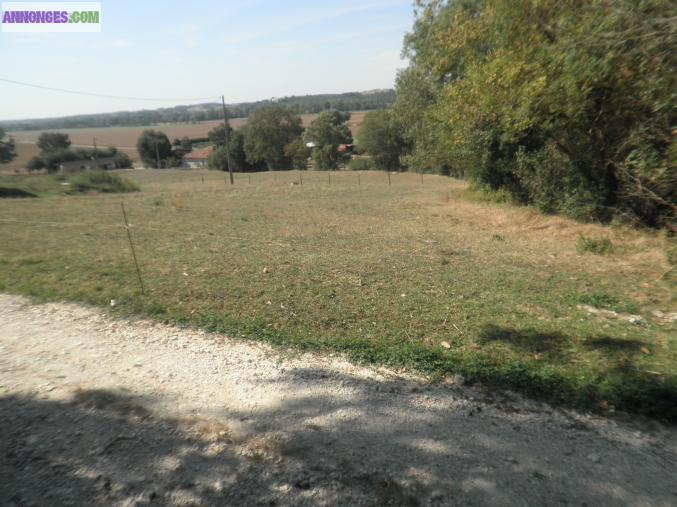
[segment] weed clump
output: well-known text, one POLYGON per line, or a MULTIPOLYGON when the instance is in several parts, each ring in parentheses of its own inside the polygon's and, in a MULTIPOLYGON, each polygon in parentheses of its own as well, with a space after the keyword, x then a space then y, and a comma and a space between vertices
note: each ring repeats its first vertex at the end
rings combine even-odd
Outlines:
POLYGON ((591 253, 599 255, 609 255, 613 253, 613 245, 610 239, 606 238, 593 238, 580 235, 577 244, 577 251, 580 253, 591 253))
POLYGON ((103 171, 90 171, 77 174, 67 179, 70 186, 69 193, 97 192, 106 193, 122 193, 135 192, 140 190, 137 185, 116 175, 103 171))

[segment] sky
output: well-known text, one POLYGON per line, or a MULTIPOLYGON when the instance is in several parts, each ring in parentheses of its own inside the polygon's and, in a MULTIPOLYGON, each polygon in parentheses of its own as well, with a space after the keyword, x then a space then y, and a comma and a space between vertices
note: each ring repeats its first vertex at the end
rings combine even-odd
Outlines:
MULTIPOLYGON (((294 95, 349 92, 393 87, 397 70, 407 65, 400 57, 403 37, 413 24, 412 0, 350 0, 338 1, 284 0, 195 0, 190 2, 125 0, 101 0, 102 32, 95 33, 0 33, 0 78, 102 94, 160 99, 200 98, 225 96, 228 104, 294 95)), ((47 117, 127 110, 151 109, 181 104, 212 101, 133 101, 65 94, 0 82, 0 120, 47 117)))

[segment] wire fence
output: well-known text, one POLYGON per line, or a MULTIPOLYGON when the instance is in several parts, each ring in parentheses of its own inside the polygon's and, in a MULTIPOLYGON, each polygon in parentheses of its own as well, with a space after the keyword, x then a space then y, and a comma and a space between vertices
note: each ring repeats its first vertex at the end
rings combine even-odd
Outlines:
MULTIPOLYGON (((0 218, 0 223, 9 225, 13 224, 29 226, 83 229, 89 233, 94 230, 125 231, 120 237, 122 241, 128 240, 129 259, 133 262, 142 295, 146 290, 142 267, 137 256, 137 238, 135 233, 144 231, 168 237, 202 238, 213 242, 216 236, 219 241, 246 242, 250 247, 252 242, 259 243, 265 248, 272 246, 291 247, 291 242, 279 238, 266 240, 260 237, 231 235, 219 232, 206 232, 198 230, 181 230, 170 225, 155 226, 128 219, 124 204, 121 200, 120 213, 116 216, 113 212, 100 209, 96 211, 96 216, 108 218, 111 222, 96 221, 36 220, 8 217, 0 218)), ((345 171, 315 171, 311 172, 299 171, 279 171, 272 173, 263 173, 270 177, 265 180, 252 182, 252 174, 244 173, 237 173, 240 189, 244 181, 246 187, 270 184, 279 185, 303 186, 305 176, 305 185, 325 185, 351 184, 361 187, 365 182, 364 175, 359 172, 345 171)), ((238 185, 231 186, 225 178, 222 184, 220 179, 228 174, 219 173, 206 179, 204 174, 186 172, 187 179, 170 181, 167 191, 169 199, 183 195, 176 192, 176 185, 191 184, 190 188, 185 188, 192 192, 210 190, 205 185, 224 184, 226 192, 233 188, 237 189, 238 185)), ((382 177, 376 178, 377 172, 373 171, 368 173, 367 184, 372 184, 376 181, 382 185, 393 186, 393 181, 390 172, 385 172, 382 177)), ((131 194, 126 200, 133 202, 135 195, 131 194)), ((424 183, 423 174, 420 174, 420 184, 424 183)), ((447 191, 447 203, 449 194, 447 191)))

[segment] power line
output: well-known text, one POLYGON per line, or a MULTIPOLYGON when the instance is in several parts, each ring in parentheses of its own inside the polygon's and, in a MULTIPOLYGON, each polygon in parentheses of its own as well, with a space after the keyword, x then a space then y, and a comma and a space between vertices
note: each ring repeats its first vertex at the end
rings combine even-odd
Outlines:
POLYGON ((220 98, 219 96, 200 97, 188 98, 150 98, 112 95, 66 89, 13 80, 0 77, 0 81, 12 84, 52 91, 79 95, 113 99, 126 100, 149 101, 185 102, 191 101, 210 100, 214 100, 220 98))

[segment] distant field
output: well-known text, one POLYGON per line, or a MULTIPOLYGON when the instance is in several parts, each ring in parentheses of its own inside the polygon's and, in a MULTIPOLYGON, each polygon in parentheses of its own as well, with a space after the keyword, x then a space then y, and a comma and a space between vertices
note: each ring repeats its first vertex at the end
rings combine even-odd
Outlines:
POLYGON ((17 141, 16 148, 17 157, 9 163, 0 165, 0 174, 12 173, 16 171, 23 171, 29 160, 33 157, 38 155, 40 151, 35 144, 25 144, 17 141))
MULTIPOLYGON (((98 146, 115 146, 129 155, 136 163, 140 160, 135 146, 138 138, 143 131, 150 128, 163 131, 172 140, 186 136, 193 138, 206 137, 209 131, 223 122, 219 120, 199 123, 165 124, 149 126, 76 129, 62 129, 58 131, 68 134, 74 146, 91 147, 96 136, 98 146)), ((35 144, 42 131, 18 131, 7 133, 16 140, 18 157, 9 164, 0 166, 0 171, 7 173, 24 169, 29 159, 38 154, 35 144)), ((354 135, 361 124, 366 112, 353 112, 348 124, 354 135)), ((232 127, 237 128, 247 123, 245 118, 236 118, 230 120, 232 127)), ((313 114, 301 115, 305 127, 318 115, 313 114)))
MULTIPOLYGON (((475 201, 463 182, 439 176, 391 175, 392 186, 383 172, 342 172, 328 173, 304 172, 302 187, 298 172, 237 174, 234 188, 225 184, 224 173, 213 171, 138 170, 118 173, 140 184, 141 193, 0 200, 0 290, 50 299, 67 299, 107 306, 116 298, 116 312, 146 315, 297 349, 344 354, 355 360, 416 370, 440 379, 460 372, 467 380, 502 386, 561 403, 604 411, 619 408, 677 420, 677 324, 655 312, 677 312, 675 277, 665 256, 675 241, 657 233, 581 224, 557 217, 546 217, 532 210, 475 201), (148 294, 140 295, 120 210, 120 201, 125 201, 148 294), (580 236, 610 239, 614 250, 605 256, 577 251, 580 236), (641 320, 630 323, 626 314, 639 315, 641 320)), ((0 186, 11 184, 13 177, 4 177, 0 186)))

